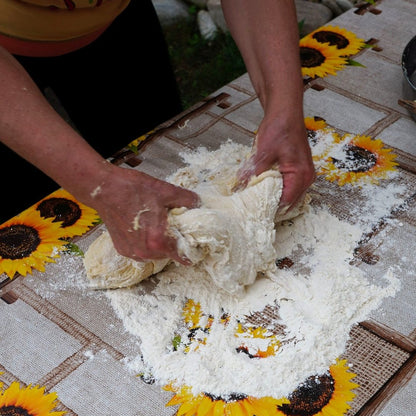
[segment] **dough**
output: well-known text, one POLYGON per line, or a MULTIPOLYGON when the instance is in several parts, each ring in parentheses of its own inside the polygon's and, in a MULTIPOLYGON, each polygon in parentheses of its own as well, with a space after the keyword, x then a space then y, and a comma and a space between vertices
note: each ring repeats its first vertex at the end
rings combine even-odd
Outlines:
POLYGON ((146 262, 138 262, 126 257, 122 256, 115 250, 109 233, 106 231, 91 244, 84 257, 84 265, 89 279, 93 288, 101 289, 112 288, 128 287, 136 284, 150 276, 159 272, 171 261, 167 259, 159 260, 154 260, 146 262))
POLYGON ((203 187, 196 188, 202 200, 202 208, 186 211, 176 216, 171 214, 170 221, 173 230, 178 230, 176 237, 178 241, 178 248, 195 264, 204 269, 209 274, 216 285, 232 294, 241 292, 245 286, 253 283, 259 272, 266 273, 270 268, 271 263, 274 267, 275 253, 273 246, 275 234, 274 220, 278 207, 282 189, 282 179, 279 172, 270 170, 253 179, 244 190, 228 195, 222 195, 217 188, 206 185, 207 189, 203 187))
MULTIPOLYGON (((231 184, 218 186, 212 183, 202 183, 194 189, 201 197, 201 208, 189 210, 183 208, 170 210, 169 215, 170 230, 177 239, 179 252, 190 259, 195 267, 203 268, 211 277, 215 284, 232 294, 241 292, 245 286, 253 283, 258 273, 265 273, 275 266, 274 262, 276 255, 273 246, 275 234, 275 218, 282 190, 282 177, 277 170, 270 170, 252 179, 244 190, 224 196, 225 189, 231 189, 231 184)), ((169 259, 145 262, 137 262, 119 255, 114 248, 109 235, 106 231, 90 247, 85 255, 84 262, 88 277, 91 279, 92 285, 98 288, 111 288, 131 286, 160 271, 171 261, 169 259)))

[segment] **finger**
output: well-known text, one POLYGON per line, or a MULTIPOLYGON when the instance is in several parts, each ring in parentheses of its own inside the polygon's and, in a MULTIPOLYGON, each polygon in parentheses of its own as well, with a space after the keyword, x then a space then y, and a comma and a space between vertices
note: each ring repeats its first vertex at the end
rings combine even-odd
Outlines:
POLYGON ((312 174, 309 172, 305 173, 299 172, 287 172, 282 174, 283 178, 283 189, 281 198, 279 206, 283 209, 289 210, 295 206, 305 197, 307 190, 312 183, 315 179, 315 175, 313 170, 312 174))
MULTIPOLYGON (((184 265, 189 265, 193 263, 185 256, 178 253, 177 240, 169 232, 169 226, 166 212, 160 212, 157 227, 152 226, 154 222, 146 224, 144 220, 145 242, 146 254, 140 254, 149 259, 168 258, 176 261, 184 265)), ((154 221, 154 218, 148 218, 148 219, 154 221)))
POLYGON ((243 165, 237 172, 237 184, 232 188, 233 192, 241 190, 245 188, 252 177, 257 174, 258 161, 257 160, 257 154, 253 154, 243 165))
POLYGON ((299 206, 301 206, 303 202, 306 197, 307 192, 303 192, 300 197, 295 200, 291 205, 287 205, 283 206, 279 204, 279 208, 277 214, 280 217, 284 217, 288 212, 289 214, 292 210, 296 210, 299 206))
POLYGON ((164 251, 167 257, 184 265, 191 265, 192 263, 182 252, 181 255, 178 251, 177 240, 171 233, 169 223, 166 216, 163 221, 161 228, 158 230, 160 231, 164 230, 163 234, 160 241, 162 241, 164 246, 164 251))
POLYGON ((281 209, 285 209, 287 211, 294 205, 298 202, 305 190, 304 188, 302 179, 298 175, 290 173, 283 174, 283 188, 279 206, 281 209))
POLYGON ((259 175, 266 170, 273 168, 277 163, 276 155, 271 151, 269 151, 258 149, 247 161, 243 166, 241 170, 242 172, 246 171, 253 175, 259 175))
POLYGON ((174 239, 173 238, 174 245, 174 249, 169 253, 168 258, 169 258, 183 265, 187 266, 192 265, 192 261, 184 255, 180 255, 177 250, 176 240, 174 239))
MULTIPOLYGON (((184 255, 179 254, 177 244, 177 240, 173 237, 168 234, 168 230, 165 228, 165 232, 152 236, 155 238, 154 242, 156 242, 156 247, 153 247, 152 244, 149 244, 149 249, 153 253, 160 253, 161 258, 168 258, 178 262, 184 265, 190 265, 193 263, 184 255)), ((162 230, 160 228, 159 232, 162 230)))
POLYGON ((194 192, 181 187, 173 186, 169 195, 166 196, 164 203, 165 207, 170 209, 174 208, 185 207, 189 209, 197 208, 201 206, 201 201, 199 195, 194 192))

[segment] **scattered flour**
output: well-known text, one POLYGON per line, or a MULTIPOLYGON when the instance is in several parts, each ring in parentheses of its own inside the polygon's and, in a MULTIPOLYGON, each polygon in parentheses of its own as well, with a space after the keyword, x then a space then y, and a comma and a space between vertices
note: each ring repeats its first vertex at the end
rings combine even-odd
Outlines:
MULTIPOLYGON (((351 184, 347 181, 342 187, 343 204, 349 210, 350 216, 359 225, 363 232, 370 232, 380 219, 387 220, 393 208, 403 204, 410 195, 408 187, 405 183, 401 182, 397 170, 376 170, 368 176, 364 175, 355 183, 351 184), (348 204, 348 198, 353 202, 348 204), (388 179, 388 181, 381 180, 388 179)), ((366 158, 365 149, 361 156, 355 157, 346 150, 355 137, 349 133, 341 137, 331 128, 327 127, 321 130, 315 131, 310 142, 316 170, 320 176, 328 174, 328 163, 334 160, 346 169, 340 169, 340 174, 347 169, 371 169, 374 161, 371 157, 366 158)), ((333 186, 319 188, 319 192, 334 193, 333 186)), ((387 148, 382 151, 389 153, 387 148)), ((337 181, 333 175, 331 179, 337 181)))
POLYGON ((90 194, 92 198, 94 198, 102 192, 102 189, 100 185, 96 187, 90 194))
MULTIPOLYGON (((284 269, 271 268, 266 276, 260 274, 254 283, 237 296, 233 296, 214 285, 206 270, 171 264, 145 285, 139 285, 132 288, 106 292, 114 309, 123 322, 126 329, 140 340, 140 353, 126 364, 135 372, 151 375, 159 385, 171 383, 177 386, 189 386, 194 394, 204 392, 223 397, 236 393, 258 397, 271 396, 277 398, 288 395, 309 376, 324 373, 344 351, 352 326, 368 317, 369 313, 378 308, 385 297, 394 296, 399 287, 399 281, 388 271, 381 285, 372 285, 361 270, 349 264, 363 231, 359 226, 341 221, 323 209, 308 207, 303 215, 291 220, 284 221, 277 226, 274 245, 278 259, 287 257, 294 261, 293 267, 284 269), (259 326, 249 319, 254 314, 263 312, 267 306, 276 311, 276 317, 264 328, 261 336, 253 336, 250 330, 259 326), (277 346, 274 353, 264 358, 254 358, 242 352, 242 346, 249 352, 264 351, 272 345, 277 346), (194 307, 188 307, 191 299, 194 307)), ((190 166, 178 172, 169 180, 195 190, 208 181, 219 184, 229 184, 239 165, 249 152, 247 147, 229 142, 213 153, 205 149, 181 155, 190 166)), ((232 191, 226 187, 224 194, 232 191)))
POLYGON ((374 225, 374 220, 383 218, 387 219, 390 214, 393 207, 392 205, 398 206, 404 204, 406 199, 405 196, 409 189, 403 184, 393 182, 385 184, 380 184, 377 188, 377 192, 374 192, 374 186, 367 184, 361 186, 357 191, 360 202, 360 206, 351 212, 356 216, 358 222, 363 231, 369 232, 374 225))
POLYGON ((36 288, 36 292, 44 299, 52 299, 61 292, 67 291, 72 291, 74 287, 81 290, 83 294, 88 295, 89 293, 89 284, 85 277, 85 272, 82 257, 76 255, 61 253, 59 258, 57 258, 55 263, 50 263, 48 266, 48 274, 46 275, 38 273, 31 275, 27 275, 25 279, 26 283, 36 288))

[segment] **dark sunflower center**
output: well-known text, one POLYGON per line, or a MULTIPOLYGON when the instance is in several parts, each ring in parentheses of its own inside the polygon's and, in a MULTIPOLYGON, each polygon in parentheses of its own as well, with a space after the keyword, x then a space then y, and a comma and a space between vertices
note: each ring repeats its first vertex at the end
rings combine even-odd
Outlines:
POLYGON ((338 33, 322 30, 324 31, 319 31, 315 33, 312 37, 321 43, 328 43, 332 46, 336 46, 339 49, 345 49, 349 44, 349 40, 344 36, 338 33))
POLYGON ((307 130, 307 137, 309 141, 309 143, 313 146, 315 146, 317 143, 317 135, 316 131, 308 129, 307 130))
POLYGON ((27 410, 20 407, 12 406, 6 406, 0 408, 0 415, 3 416, 32 416, 27 410))
POLYGON ((240 393, 232 393, 226 396, 219 396, 213 395, 209 393, 205 393, 204 392, 205 396, 209 397, 212 401, 219 401, 230 402, 241 401, 247 398, 247 395, 240 393))
POLYGON ((300 51, 301 65, 303 67, 309 68, 318 67, 325 62, 325 56, 318 50, 313 48, 307 47, 300 47, 300 51))
POLYGON ((32 227, 22 224, 14 225, 0 229, 0 257, 4 259, 9 259, 13 260, 20 259, 30 256, 37 248, 41 242, 38 231, 32 227))
POLYGON ((348 171, 357 173, 360 172, 367 172, 375 166, 377 162, 377 156, 373 153, 368 150, 358 146, 352 145, 346 145, 345 152, 346 156, 344 160, 340 160, 335 158, 331 158, 336 167, 340 169, 344 169, 348 171))
POLYGON ((62 227, 64 228, 72 225, 78 221, 82 213, 80 207, 75 202, 65 198, 50 198, 43 201, 38 205, 37 210, 40 211, 41 216, 45 218, 50 218, 55 217, 54 222, 62 221, 62 227))
POLYGON ((312 416, 319 412, 328 404, 332 397, 334 390, 334 381, 331 375, 323 375, 318 377, 313 376, 307 379, 305 383, 289 396, 290 404, 284 404, 278 407, 285 415, 292 416, 312 416))

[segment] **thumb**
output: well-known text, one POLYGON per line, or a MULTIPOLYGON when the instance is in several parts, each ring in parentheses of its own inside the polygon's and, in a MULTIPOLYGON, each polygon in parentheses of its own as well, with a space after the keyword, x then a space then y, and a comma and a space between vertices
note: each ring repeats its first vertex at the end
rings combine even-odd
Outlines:
POLYGON ((174 186, 170 197, 165 204, 166 207, 170 209, 174 208, 185 207, 189 209, 197 208, 201 205, 201 201, 199 195, 192 191, 178 186, 174 186))

